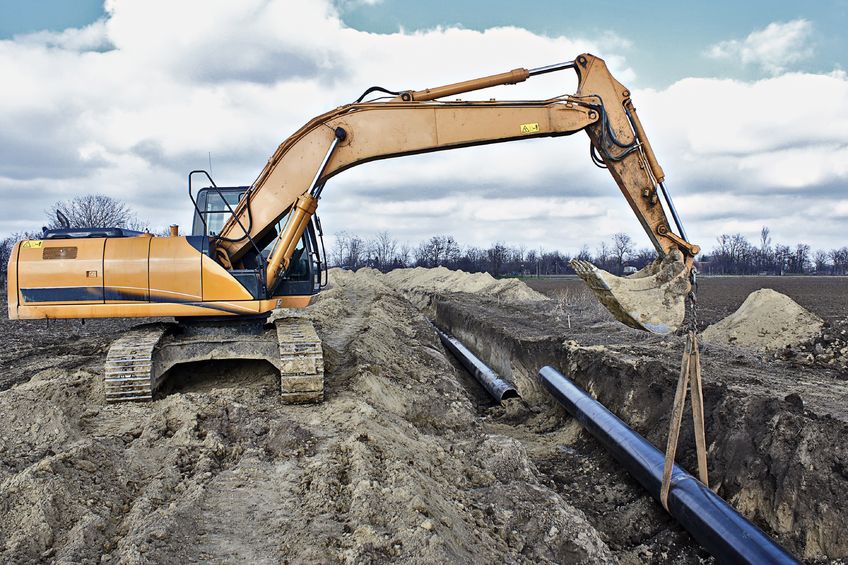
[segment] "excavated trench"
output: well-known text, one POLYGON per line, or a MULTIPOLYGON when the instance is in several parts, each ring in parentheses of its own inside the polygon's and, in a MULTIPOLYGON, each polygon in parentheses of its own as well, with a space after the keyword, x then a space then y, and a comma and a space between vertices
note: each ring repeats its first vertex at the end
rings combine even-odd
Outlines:
MULTIPOLYGON (((543 390, 536 377, 541 366, 556 366, 654 444, 664 448, 682 341, 645 337, 601 323, 588 324, 579 333, 590 342, 604 340, 617 345, 582 345, 569 337, 581 340, 554 316, 544 314, 550 306, 482 304, 477 298, 459 295, 426 297, 420 294, 412 298, 439 324, 516 385, 527 406, 536 407, 539 413, 506 406, 493 425, 509 436, 508 425, 519 424, 543 436, 551 422, 543 414, 555 414, 558 421, 573 431, 573 442, 553 449, 528 449, 535 464, 555 482, 557 491, 582 511, 614 552, 639 548, 639 558, 693 562, 707 556, 662 510, 543 390)), ((845 495, 848 484, 848 456, 844 440, 848 435, 844 411, 838 404, 839 394, 827 395, 831 382, 817 382, 814 372, 790 371, 778 364, 762 365, 754 355, 729 355, 726 349, 706 347, 705 352, 705 401, 711 485, 721 496, 800 559, 814 561, 838 558, 848 554, 845 495), (819 387, 819 396, 809 394, 808 387, 819 387)), ((678 459, 687 469, 695 469, 694 440, 687 411, 678 459)))

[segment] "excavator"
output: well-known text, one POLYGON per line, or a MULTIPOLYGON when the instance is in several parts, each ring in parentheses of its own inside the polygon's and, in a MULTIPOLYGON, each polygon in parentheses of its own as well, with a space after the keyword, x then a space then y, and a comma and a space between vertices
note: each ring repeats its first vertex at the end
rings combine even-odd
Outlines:
POLYGON ((630 91, 614 78, 601 58, 583 53, 571 61, 532 69, 525 68, 424 90, 395 91, 371 86, 356 100, 312 119, 280 144, 251 186, 218 187, 206 171, 191 171, 187 189, 195 210, 191 235, 182 236, 174 224, 166 237, 109 227, 45 229, 41 238, 16 242, 8 264, 8 311, 10 319, 163 318, 175 320, 135 326, 112 343, 105 364, 106 401, 151 400, 170 369, 180 364, 213 359, 264 359, 279 369, 282 401, 296 403, 322 401, 324 393, 322 344, 307 317, 298 314, 327 283, 322 227, 316 211, 328 179, 350 168, 373 160, 502 142, 588 133, 592 163, 609 171, 659 254, 656 262, 628 277, 617 277, 582 260, 571 263, 577 273, 618 320, 629 326, 662 335, 682 326, 698 246, 689 242, 664 183, 665 178, 632 102, 630 91), (577 93, 543 100, 469 101, 447 98, 493 86, 521 83, 530 77, 572 69, 578 76, 577 93), (193 180, 200 178, 208 185, 194 193, 193 180), (664 207, 669 209, 677 231, 670 225, 664 207))

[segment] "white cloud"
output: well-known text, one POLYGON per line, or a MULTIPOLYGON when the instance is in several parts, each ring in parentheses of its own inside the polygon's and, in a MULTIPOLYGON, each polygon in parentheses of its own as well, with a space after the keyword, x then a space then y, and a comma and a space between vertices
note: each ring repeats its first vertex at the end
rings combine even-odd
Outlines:
POLYGON ((79 28, 69 28, 61 32, 41 31, 23 35, 19 35, 14 38, 17 43, 60 48, 73 51, 104 50, 112 47, 108 39, 106 31, 106 19, 101 19, 89 25, 79 28))
POLYGON ((360 6, 374 6, 382 3, 384 0, 336 0, 336 4, 339 8, 343 10, 360 6))
MULTIPOLYGON (((0 234, 39 227, 49 204, 81 193, 102 192, 125 199, 156 226, 189 222, 191 209, 186 193, 186 172, 205 167, 211 151, 216 182, 223 185, 250 184, 280 141, 314 116, 358 97, 366 87, 377 84, 393 89, 423 88, 517 68, 539 66, 572 58, 585 50, 605 57, 617 79, 633 88, 635 101, 693 238, 708 247, 719 232, 745 228, 753 235, 766 222, 781 241, 807 240, 814 245, 844 245, 845 214, 816 215, 848 180, 845 133, 848 129, 848 78, 843 74, 788 74, 754 82, 686 78, 661 91, 634 88, 635 74, 624 58, 628 42, 544 36, 519 28, 503 27, 477 31, 452 27, 378 35, 345 27, 333 3, 286 0, 246 0, 238 3, 110 0, 105 20, 81 30, 34 34, 0 43, 0 74, 15 77, 14 86, 0 91, 0 234), (790 96, 796 92, 816 92, 815 103, 790 96)), ((500 239, 535 247, 577 249, 584 241, 593 246, 617 231, 641 232, 609 174, 590 165, 585 135, 504 144, 370 163, 341 174, 329 183, 319 208, 327 233, 349 230, 367 236, 384 229, 412 243, 434 233, 452 233, 460 242, 481 245, 500 239)), ((577 81, 571 73, 552 73, 515 86, 474 93, 473 98, 545 98, 574 90, 577 81)), ((649 245, 646 236, 638 235, 639 245, 649 245)))
POLYGON ((706 53, 709 58, 724 60, 737 60, 745 65, 753 64, 772 74, 779 74, 792 65, 813 56, 813 49, 809 42, 813 31, 811 22, 803 18, 786 22, 773 22, 763 29, 754 31, 744 39, 723 41, 709 47, 706 53))

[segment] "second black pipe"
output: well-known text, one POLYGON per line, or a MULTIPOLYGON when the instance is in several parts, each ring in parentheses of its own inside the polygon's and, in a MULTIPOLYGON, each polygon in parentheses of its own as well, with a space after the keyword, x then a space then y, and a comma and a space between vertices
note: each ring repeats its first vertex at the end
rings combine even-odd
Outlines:
POLYGON ((434 326, 441 341, 454 355, 462 364, 480 383, 492 397, 500 403, 504 399, 520 397, 517 391, 511 384, 500 377, 495 371, 490 368, 478 358, 456 338, 434 326))

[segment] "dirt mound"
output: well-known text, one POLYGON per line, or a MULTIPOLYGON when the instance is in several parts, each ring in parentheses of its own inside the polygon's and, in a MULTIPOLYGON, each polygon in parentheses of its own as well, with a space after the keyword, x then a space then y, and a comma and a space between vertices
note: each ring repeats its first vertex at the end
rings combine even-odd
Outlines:
POLYGON ((531 289, 523 282, 517 279, 496 279, 487 273, 469 273, 459 270, 452 270, 442 267, 429 269, 420 267, 409 269, 397 269, 382 276, 386 284, 403 291, 432 294, 461 293, 478 294, 482 296, 504 301, 525 302, 538 302, 548 300, 545 296, 531 289))
MULTIPOLYGON (((416 562, 616 562, 616 557, 584 514, 555 490, 519 440, 481 426, 477 403, 421 312, 369 271, 358 273, 335 272, 333 287, 322 293, 308 310, 324 342, 328 398, 321 405, 295 406, 281 404, 272 371, 217 364, 192 365, 170 376, 172 393, 148 404, 103 406, 102 354, 79 369, 50 368, 0 394, 0 561, 138 563, 205 561, 266 563, 295 562, 363 563, 396 560, 416 562)), ((567 431, 551 430, 545 441, 568 440, 567 431)))
POLYGON ((775 351, 789 346, 793 347, 810 340, 819 335, 824 323, 819 317, 805 309, 787 296, 770 289, 761 289, 750 294, 737 311, 705 329, 702 335, 705 342, 731 344, 760 350, 775 351))

